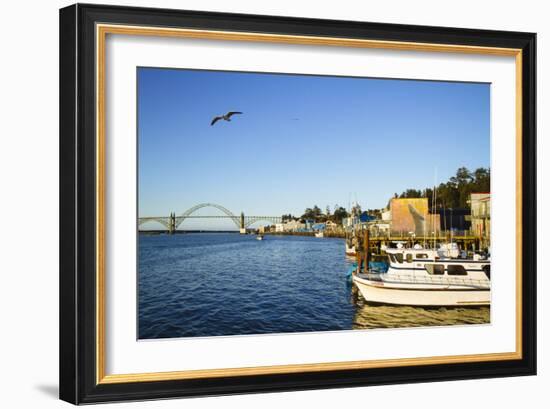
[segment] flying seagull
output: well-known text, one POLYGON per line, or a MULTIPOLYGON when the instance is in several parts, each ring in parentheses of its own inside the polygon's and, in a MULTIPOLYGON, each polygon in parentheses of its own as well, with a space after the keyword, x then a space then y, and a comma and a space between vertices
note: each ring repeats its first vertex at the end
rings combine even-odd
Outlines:
POLYGON ((218 116, 214 117, 211 123, 211 126, 215 124, 216 122, 220 120, 231 121, 231 116, 235 114, 242 114, 242 112, 234 111, 232 111, 225 114, 226 115, 218 116))

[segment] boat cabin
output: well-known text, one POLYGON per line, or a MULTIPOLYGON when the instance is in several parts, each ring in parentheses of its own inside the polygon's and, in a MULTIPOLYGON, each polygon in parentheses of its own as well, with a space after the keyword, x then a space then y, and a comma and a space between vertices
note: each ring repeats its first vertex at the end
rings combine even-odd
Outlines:
POLYGON ((398 248, 394 249, 385 249, 388 256, 389 265, 388 274, 399 274, 439 276, 469 276, 473 278, 484 279, 490 279, 490 261, 486 260, 461 259, 445 257, 441 257, 438 251, 430 249, 416 248, 398 248))

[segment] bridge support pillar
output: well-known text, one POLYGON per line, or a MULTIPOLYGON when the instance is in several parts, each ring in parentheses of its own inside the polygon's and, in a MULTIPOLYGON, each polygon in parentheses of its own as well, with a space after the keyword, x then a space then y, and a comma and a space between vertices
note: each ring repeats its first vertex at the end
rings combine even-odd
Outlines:
POLYGON ((245 217, 244 212, 241 212, 240 219, 240 234, 246 234, 245 219, 245 217))
POLYGON ((170 215, 169 222, 169 234, 174 234, 174 233, 176 229, 175 213, 172 212, 170 215))

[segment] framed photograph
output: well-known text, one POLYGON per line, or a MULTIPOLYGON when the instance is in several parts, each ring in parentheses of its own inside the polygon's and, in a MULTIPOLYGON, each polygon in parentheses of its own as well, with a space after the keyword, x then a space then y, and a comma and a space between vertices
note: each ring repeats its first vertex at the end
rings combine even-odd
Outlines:
POLYGON ((528 33, 93 5, 74 5, 60 10, 60 398, 76 404, 97 402, 358 386, 536 374, 536 245, 535 70, 536 34, 528 33))

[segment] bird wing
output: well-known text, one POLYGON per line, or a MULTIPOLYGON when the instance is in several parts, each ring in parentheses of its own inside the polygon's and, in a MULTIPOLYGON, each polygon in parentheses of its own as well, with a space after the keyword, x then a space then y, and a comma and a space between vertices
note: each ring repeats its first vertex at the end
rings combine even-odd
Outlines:
POLYGON ((215 124, 218 120, 222 119, 222 117, 218 116, 216 117, 214 117, 211 123, 211 126, 215 124))
POLYGON ((230 117, 235 114, 242 114, 242 112, 236 111, 232 111, 227 113, 227 117, 230 117))

